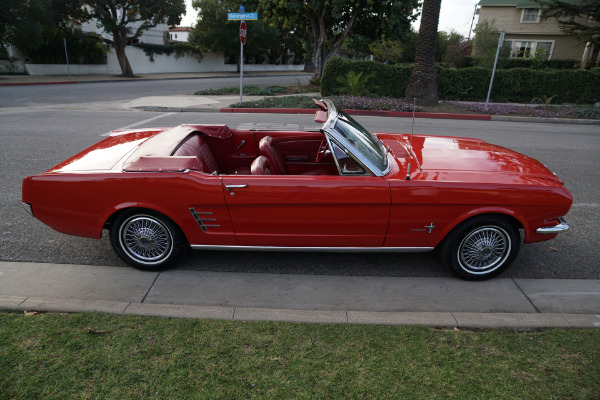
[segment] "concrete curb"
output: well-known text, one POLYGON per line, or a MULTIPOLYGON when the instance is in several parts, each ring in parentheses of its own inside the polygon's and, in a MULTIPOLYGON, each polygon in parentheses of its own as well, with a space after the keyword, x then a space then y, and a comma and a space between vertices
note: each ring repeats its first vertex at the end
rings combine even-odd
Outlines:
POLYGON ((600 328, 600 315, 551 313, 477 313, 455 312, 389 312, 306 310, 241 307, 224 307, 163 304, 131 303, 115 301, 106 301, 36 297, 0 296, 0 310, 31 312, 99 312, 118 315, 132 315, 177 318, 189 318, 243 321, 268 321, 304 323, 410 326, 415 325, 440 328, 459 329, 499 329, 522 330, 580 328, 600 328))
MULTIPOLYGON (((66 81, 49 81, 27 82, 16 82, 0 83, 0 86, 20 86, 43 85, 75 84, 90 83, 119 82, 128 82, 132 81, 137 82, 161 80, 179 80, 202 79, 225 78, 229 77, 232 78, 239 78, 239 73, 224 73, 222 74, 218 74, 202 76, 170 77, 150 78, 124 78, 116 77, 113 79, 101 79, 66 81)), ((288 75, 292 76, 299 75, 311 75, 310 73, 296 72, 291 72, 280 75, 288 75)), ((245 76, 256 77, 268 77, 273 75, 262 73, 257 74, 248 74, 245 76)))
MULTIPOLYGON (((286 114, 312 114, 316 112, 316 109, 300 109, 278 108, 231 108, 227 107, 220 109, 220 112, 227 113, 263 113, 286 114)), ((451 119, 464 120, 491 120, 491 115, 467 114, 441 113, 415 112, 415 118, 451 119)), ((345 109, 344 111, 351 115, 383 117, 399 117, 412 118, 414 113, 410 112, 379 111, 371 110, 361 110, 345 109)))
POLYGON ((492 115, 491 118, 492 121, 519 122, 547 123, 562 124, 590 125, 600 125, 600 120, 573 119, 561 118, 551 118, 531 117, 509 116, 492 115))
POLYGON ((55 82, 29 82, 7 83, 0 83, 0 86, 24 86, 43 85, 52 85, 71 84, 75 84, 80 83, 77 81, 59 81, 55 82))

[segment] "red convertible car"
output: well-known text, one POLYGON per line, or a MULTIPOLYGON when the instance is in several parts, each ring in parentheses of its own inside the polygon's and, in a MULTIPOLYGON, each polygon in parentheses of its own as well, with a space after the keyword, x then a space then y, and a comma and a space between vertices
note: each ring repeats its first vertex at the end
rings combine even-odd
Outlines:
POLYGON ((475 139, 402 134, 370 133, 328 100, 321 100, 314 120, 324 124, 319 131, 270 131, 236 130, 223 125, 182 125, 177 127, 115 131, 106 139, 41 174, 23 179, 22 201, 33 216, 61 233, 99 239, 106 228, 115 251, 129 266, 149 270, 164 269, 176 263, 188 247, 195 249, 372 252, 414 252, 438 249, 444 263, 457 277, 472 280, 488 279, 506 269, 518 254, 523 230, 525 244, 551 239, 569 227, 562 217, 569 211, 573 198, 560 179, 539 162, 522 154, 475 139))

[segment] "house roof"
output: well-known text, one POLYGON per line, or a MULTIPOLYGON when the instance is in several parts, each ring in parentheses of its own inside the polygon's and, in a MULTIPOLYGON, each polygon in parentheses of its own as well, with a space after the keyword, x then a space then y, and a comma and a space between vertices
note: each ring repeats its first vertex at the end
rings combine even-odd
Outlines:
POLYGON ((169 32, 178 32, 191 31, 191 28, 189 27, 177 27, 173 28, 171 28, 170 27, 169 32))
POLYGON ((539 8, 540 6, 539 4, 532 1, 526 0, 480 0, 479 5, 482 6, 509 6, 519 8, 539 8))
MULTIPOLYGON (((510 6, 518 8, 540 8, 539 4, 533 1, 529 0, 480 0, 479 5, 482 6, 510 6)), ((561 0, 567 3, 580 3, 582 0, 561 0)))

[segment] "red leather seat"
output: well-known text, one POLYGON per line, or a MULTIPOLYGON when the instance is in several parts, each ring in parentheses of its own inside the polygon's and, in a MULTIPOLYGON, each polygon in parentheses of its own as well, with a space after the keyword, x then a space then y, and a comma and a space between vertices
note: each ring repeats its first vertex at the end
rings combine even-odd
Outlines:
POLYGON ((184 143, 180 145, 172 155, 175 156, 197 156, 202 165, 202 171, 210 174, 214 173, 218 173, 218 165, 208 145, 200 135, 194 134, 187 139, 184 143))
POLYGON ((269 160, 264 156, 258 156, 252 163, 250 168, 252 176, 253 175, 270 175, 272 174, 271 170, 271 166, 269 160))
POLYGON ((266 136, 260 140, 259 145, 259 154, 267 158, 272 169, 272 174, 277 175, 283 175, 287 174, 287 170, 283 161, 283 158, 276 147, 275 147, 273 138, 269 136, 266 136))
MULTIPOLYGON (((273 137, 265 136, 259 143, 259 154, 267 158, 271 167, 271 171, 273 175, 283 175, 288 174, 283 158, 279 151, 275 146, 273 137)), ((305 171, 300 174, 304 175, 328 175, 329 173, 325 168, 317 168, 316 169, 305 171)))

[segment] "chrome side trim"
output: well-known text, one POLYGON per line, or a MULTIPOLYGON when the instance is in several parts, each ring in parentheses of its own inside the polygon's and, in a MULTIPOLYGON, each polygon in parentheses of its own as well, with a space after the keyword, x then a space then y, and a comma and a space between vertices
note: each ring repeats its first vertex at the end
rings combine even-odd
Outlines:
POLYGON ((549 227, 541 227, 536 230, 536 233, 541 234, 554 234, 561 233, 567 231, 570 227, 569 225, 563 217, 558 217, 559 224, 549 227))
POLYGON ((426 252, 434 250, 434 247, 296 247, 274 246, 250 246, 228 245, 223 246, 217 245, 200 245, 194 244, 190 247, 195 250, 221 250, 244 251, 285 251, 308 252, 345 252, 356 253, 371 252, 378 253, 401 252, 426 252))
POLYGON ((220 227, 220 225, 212 224, 206 224, 204 223, 208 221, 213 222, 217 220, 213 218, 208 218, 202 217, 200 216, 209 215, 213 215, 213 213, 211 212, 198 212, 193 208, 189 208, 190 211, 198 224, 203 231, 207 231, 209 227, 220 227))

